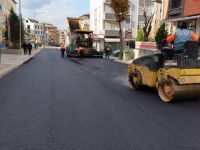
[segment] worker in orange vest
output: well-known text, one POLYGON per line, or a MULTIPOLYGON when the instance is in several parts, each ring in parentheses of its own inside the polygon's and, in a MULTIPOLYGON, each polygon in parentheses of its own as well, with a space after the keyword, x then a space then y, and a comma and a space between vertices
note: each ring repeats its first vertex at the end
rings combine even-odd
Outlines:
POLYGON ((60 49, 61 51, 61 57, 63 58, 64 57, 65 47, 64 45, 61 45, 60 49))

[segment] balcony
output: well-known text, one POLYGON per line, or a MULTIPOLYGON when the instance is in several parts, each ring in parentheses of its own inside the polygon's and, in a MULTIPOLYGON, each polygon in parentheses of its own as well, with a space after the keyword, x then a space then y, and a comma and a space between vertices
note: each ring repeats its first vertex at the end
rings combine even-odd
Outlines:
POLYGON ((105 37, 119 37, 119 30, 105 30, 105 37))
POLYGON ((111 0, 105 0, 105 4, 110 4, 111 2, 111 0))
POLYGON ((116 18, 116 17, 114 13, 105 13, 105 20, 114 20, 115 22, 116 18))

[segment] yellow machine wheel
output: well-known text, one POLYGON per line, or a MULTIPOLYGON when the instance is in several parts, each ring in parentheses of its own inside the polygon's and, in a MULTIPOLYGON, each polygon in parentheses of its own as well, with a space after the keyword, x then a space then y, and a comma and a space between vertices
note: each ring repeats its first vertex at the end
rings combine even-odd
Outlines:
POLYGON ((173 82, 170 81, 170 80, 163 83, 160 83, 158 87, 158 93, 162 101, 166 102, 170 102, 172 101, 174 97, 173 98, 174 94, 175 90, 174 92, 174 86, 173 82))
POLYGON ((136 70, 132 72, 129 76, 129 83, 131 88, 135 90, 136 89, 140 87, 142 82, 142 77, 139 71, 136 70))

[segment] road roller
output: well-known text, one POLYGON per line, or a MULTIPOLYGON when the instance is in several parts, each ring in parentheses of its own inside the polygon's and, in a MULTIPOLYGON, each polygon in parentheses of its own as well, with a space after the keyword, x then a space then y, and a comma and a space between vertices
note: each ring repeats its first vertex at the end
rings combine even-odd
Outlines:
POLYGON ((174 54, 174 48, 163 47, 160 52, 146 56, 144 56, 134 60, 128 67, 128 74, 130 87, 134 90, 140 89, 141 86, 146 86, 156 88, 159 96, 162 101, 166 102, 170 102, 175 100, 190 99, 198 99, 200 96, 200 60, 198 56, 198 48, 199 46, 197 42, 190 41, 185 43, 184 48, 184 52, 181 54, 174 54))

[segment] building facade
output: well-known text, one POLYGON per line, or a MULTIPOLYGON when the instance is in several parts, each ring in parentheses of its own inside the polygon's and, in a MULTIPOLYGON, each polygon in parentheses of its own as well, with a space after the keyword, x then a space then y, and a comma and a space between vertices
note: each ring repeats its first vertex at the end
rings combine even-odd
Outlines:
POLYGON ((0 0, 0 47, 2 47, 6 44, 3 43, 5 42, 3 37, 5 36, 3 35, 5 31, 6 27, 6 22, 5 24, 6 19, 9 15, 10 14, 10 10, 13 9, 16 13, 16 4, 17 4, 15 0, 0 0))
POLYGON ((163 6, 164 10, 163 17, 164 21, 167 22, 168 26, 168 32, 171 33, 175 31, 180 26, 183 21, 188 23, 188 29, 190 29, 195 32, 199 37, 200 35, 200 8, 199 10, 200 5, 200 1, 198 0, 164 0, 163 6))
MULTIPOLYGON (((90 27, 94 32, 95 38, 98 44, 97 45, 97 49, 103 49, 105 43, 109 43, 113 48, 114 49, 119 49, 119 41, 120 43, 119 34, 119 26, 116 19, 113 9, 110 6, 111 0, 90 0, 90 27)), ((123 29, 123 36, 125 43, 123 44, 128 46, 128 44, 130 39, 134 39, 137 35, 137 31, 139 27, 142 28, 144 27, 144 7, 148 15, 147 16, 148 18, 154 14, 153 20, 152 23, 152 30, 151 34, 152 40, 154 37, 156 32, 160 25, 161 19, 161 11, 162 5, 156 3, 151 0, 130 0, 130 6, 129 13, 126 20, 124 21, 122 25, 123 29)))
POLYGON ((24 19, 25 35, 25 40, 27 41, 31 41, 35 43, 42 44, 44 42, 45 34, 43 24, 38 22, 38 21, 33 19, 27 18, 25 19, 24 19))
POLYGON ((59 44, 59 31, 57 27, 51 24, 48 24, 44 23, 43 26, 44 26, 45 34, 45 38, 48 45, 53 46, 58 46, 59 44))

